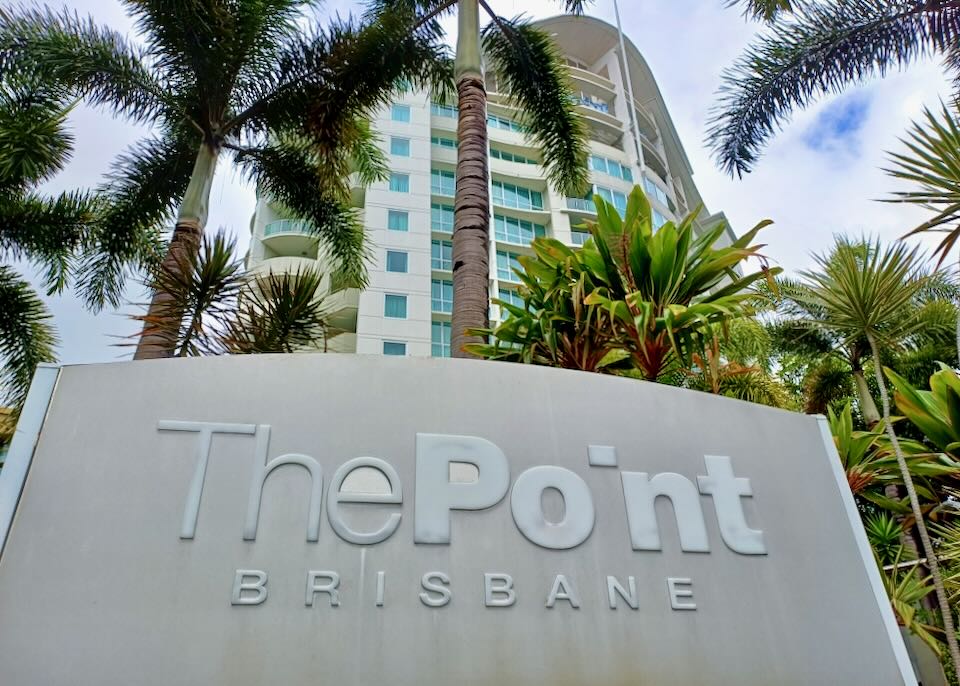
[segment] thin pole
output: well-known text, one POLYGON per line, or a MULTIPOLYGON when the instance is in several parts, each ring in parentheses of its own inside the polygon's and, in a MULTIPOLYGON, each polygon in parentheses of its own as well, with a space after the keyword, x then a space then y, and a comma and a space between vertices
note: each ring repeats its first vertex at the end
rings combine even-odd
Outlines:
POLYGON ((636 117, 635 104, 635 100, 626 52, 618 4, 617 0, 613 0, 619 44, 620 55, 622 62, 622 74, 626 82, 626 88, 629 99, 628 108, 631 132, 640 173, 642 174, 644 163, 641 146, 639 139, 639 131, 636 117))

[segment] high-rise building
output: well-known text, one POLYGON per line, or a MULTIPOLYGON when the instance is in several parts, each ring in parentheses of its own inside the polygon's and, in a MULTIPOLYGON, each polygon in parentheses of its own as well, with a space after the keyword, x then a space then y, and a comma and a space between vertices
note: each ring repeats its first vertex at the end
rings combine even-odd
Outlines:
MULTIPOLYGON (((450 356, 451 350, 453 196, 455 187, 457 108, 432 100, 428 92, 407 91, 380 113, 373 124, 390 159, 390 178, 358 194, 373 255, 369 285, 364 291, 342 290, 327 299, 333 325, 344 331, 327 342, 330 351, 423 356, 450 356)), ((651 71, 635 45, 625 40, 628 81, 621 63, 618 30, 607 23, 588 17, 559 16, 536 23, 553 35, 567 63, 577 99, 577 110, 589 128, 591 189, 622 210, 631 187, 639 183, 650 198, 655 225, 679 218, 702 203, 689 163, 651 71)), ((595 215, 592 199, 564 197, 550 187, 543 172, 540 151, 526 138, 516 112, 497 91, 496 77, 488 76, 491 206, 490 297, 519 302, 515 269, 518 255, 529 253, 533 238, 550 235, 570 245, 582 244, 588 234, 573 228, 595 215)), ((252 235, 248 264, 252 272, 282 272, 317 264, 318 245, 301 223, 279 215, 267 198, 261 198, 251 225, 252 235)), ((700 211, 698 227, 712 226, 723 217, 700 211)), ((499 307, 491 304, 491 321, 500 318, 499 307)))

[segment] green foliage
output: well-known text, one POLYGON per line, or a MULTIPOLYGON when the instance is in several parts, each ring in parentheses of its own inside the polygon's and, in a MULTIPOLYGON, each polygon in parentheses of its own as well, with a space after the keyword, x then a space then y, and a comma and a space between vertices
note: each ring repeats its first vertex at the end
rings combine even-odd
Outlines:
POLYGON ((151 126, 158 134, 138 143, 116 161, 111 182, 103 189, 111 202, 98 243, 98 254, 84 266, 88 286, 80 291, 92 307, 119 303, 123 273, 117 262, 149 267, 157 258, 156 237, 183 200, 200 151, 205 147, 216 157, 228 149, 241 170, 265 189, 274 190, 291 211, 311 222, 339 267, 357 283, 365 283, 367 254, 350 200, 352 170, 363 184, 383 173, 382 160, 372 154, 368 119, 391 98, 401 78, 418 84, 447 85, 453 80, 449 60, 433 25, 417 25, 418 19, 412 12, 384 11, 375 22, 334 19, 326 28, 305 30, 300 20, 312 3, 301 0, 240 0, 214 8, 200 2, 125 2, 143 38, 143 46, 135 46, 118 33, 68 12, 20 8, 0 14, 0 82, 14 74, 111 110, 118 115, 151 126), (104 253, 118 257, 110 263, 102 259, 104 253))
POLYGON ((960 458, 960 379, 953 370, 941 365, 941 370, 930 376, 930 391, 915 388, 905 379, 892 370, 887 369, 886 373, 895 388, 894 398, 898 408, 907 418, 921 430, 926 438, 938 449, 955 458, 960 458))
POLYGON ((169 340, 176 356, 294 352, 298 350, 324 348, 331 334, 323 304, 328 281, 316 270, 303 270, 290 274, 245 274, 243 260, 236 257, 236 240, 219 231, 213 236, 204 236, 199 252, 180 251, 176 254, 177 268, 169 270, 157 266, 149 284, 154 291, 165 297, 164 306, 154 314, 135 315, 134 319, 143 322, 146 333, 162 335, 169 340))
POLYGON ((892 177, 912 183, 917 190, 896 192, 888 202, 908 203, 934 210, 934 216, 913 229, 908 236, 928 231, 945 232, 945 236, 936 249, 942 262, 960 237, 960 125, 954 112, 945 105, 941 105, 941 110, 938 116, 925 107, 923 123, 914 123, 903 143, 907 152, 891 154, 892 167, 886 170, 892 177))
POLYGON ((939 656, 943 655, 942 644, 938 638, 942 634, 942 630, 935 626, 924 622, 919 608, 922 601, 934 590, 929 576, 921 576, 916 564, 900 565, 901 556, 896 556, 890 566, 890 569, 881 569, 881 577, 898 623, 923 640, 939 656))
POLYGON ((56 361, 55 348, 58 341, 51 323, 51 315, 43 303, 28 283, 19 277, 13 269, 0 264, 0 363, 0 406, 21 407, 37 364, 56 361))
MULTIPOLYGON (((781 13, 772 20, 767 29, 724 74, 718 102, 713 114, 708 135, 717 162, 725 172, 740 175, 749 172, 758 160, 762 148, 797 108, 804 108, 821 95, 841 92, 845 87, 908 65, 927 56, 952 54, 960 27, 960 16, 950 0, 913 1, 909 0, 829 0, 797 3, 791 12, 781 13)), ((768 2, 748 2, 748 6, 762 11, 768 2)))
POLYGON ((592 237, 577 251, 549 238, 534 241, 534 258, 521 257, 524 308, 500 303, 510 316, 494 330, 481 333, 494 336, 493 344, 473 346, 470 351, 491 359, 505 359, 591 370, 631 367, 647 379, 655 380, 673 369, 674 362, 689 368, 695 353, 705 354, 715 337, 714 325, 720 327, 751 312, 757 296, 749 287, 776 272, 766 268, 742 277, 735 269, 748 258, 758 256, 760 245, 750 245, 763 223, 727 247, 714 247, 726 228, 720 225, 695 236, 693 213, 677 225, 668 223, 653 232, 650 207, 640 187, 635 187, 629 198, 624 219, 599 196, 595 197, 599 221, 587 224, 592 237))
POLYGON ((879 512, 863 517, 863 524, 872 549, 881 565, 892 565, 895 561, 900 559, 905 552, 901 544, 903 533, 903 527, 894 516, 886 512, 879 512))

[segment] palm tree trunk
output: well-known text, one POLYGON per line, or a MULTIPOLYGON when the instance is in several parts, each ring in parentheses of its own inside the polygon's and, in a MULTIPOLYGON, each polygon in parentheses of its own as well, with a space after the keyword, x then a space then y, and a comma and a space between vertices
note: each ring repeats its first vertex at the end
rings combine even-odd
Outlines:
POLYGON ((870 430, 880 421, 881 417, 866 381, 863 369, 854 367, 852 374, 857 392, 860 408, 865 422, 870 430))
POLYGON ((489 324, 489 215, 488 150, 486 111, 486 95, 482 72, 479 42, 479 0, 459 0, 458 16, 459 30, 455 65, 459 106, 458 125, 458 157, 456 174, 455 219, 452 256, 453 264, 452 356, 457 357, 474 357, 463 350, 464 344, 484 342, 481 337, 467 335, 467 329, 486 328, 489 324))
POLYGON ((890 403, 880 364, 877 346, 872 334, 867 334, 872 353, 875 376, 880 390, 885 429, 894 450, 903 481, 907 492, 926 560, 926 564, 933 582, 949 650, 958 679, 960 679, 960 648, 958 648, 952 614, 944 587, 935 551, 932 545, 923 517, 915 487, 897 437, 890 420, 890 403))
MULTIPOLYGON (((203 230, 207 219, 210 195, 219 149, 207 144, 201 144, 190 180, 179 210, 178 217, 167 253, 159 268, 165 273, 176 273, 180 271, 180 254, 199 251, 203 230)), ((153 295, 147 314, 147 321, 140 337, 134 359, 148 359, 170 357, 176 353, 176 332, 182 317, 183 305, 176 303, 174 298, 169 294, 157 291, 153 295)))

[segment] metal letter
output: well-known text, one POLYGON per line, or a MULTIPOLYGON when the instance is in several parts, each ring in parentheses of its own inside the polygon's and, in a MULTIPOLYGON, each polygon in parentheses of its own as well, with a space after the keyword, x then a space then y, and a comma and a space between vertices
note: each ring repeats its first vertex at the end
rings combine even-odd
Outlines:
POLYGON ((418 433, 416 441, 416 477, 414 542, 448 544, 450 540, 450 510, 478 510, 492 507, 502 500, 509 487, 509 466, 505 455, 495 444, 479 437, 418 433), (450 483, 450 462, 465 462, 477 466, 479 478, 473 483, 450 483))
POLYGON ((568 600, 572 608, 577 609, 580 607, 579 597, 574 587, 567 579, 564 575, 557 575, 547 599, 546 604, 546 608, 553 608, 555 604, 556 600, 568 600))
POLYGON ((375 544, 387 539, 395 532, 400 523, 401 516, 399 512, 391 513, 383 527, 375 531, 366 533, 354 531, 347 526, 338 507, 339 503, 365 503, 402 504, 402 491, 399 476, 392 466, 384 460, 373 457, 357 457, 341 465, 334 474, 328 489, 327 512, 331 526, 342 539, 348 542, 363 545, 375 544), (365 467, 374 468, 382 473, 390 484, 390 493, 341 493, 340 489, 344 481, 353 470, 365 467))
POLYGON ((730 549, 740 554, 759 555, 767 553, 762 530, 751 529, 746 521, 740 498, 753 496, 749 478, 735 478, 730 457, 706 455, 704 457, 708 476, 697 476, 701 493, 713 496, 717 518, 723 540, 730 549))
POLYGON ((270 427, 261 425, 257 432, 257 450, 254 458, 243 539, 252 541, 256 539, 263 488, 266 479, 273 470, 283 465, 298 465, 307 469, 310 474, 312 486, 307 521, 307 542, 318 542, 321 513, 323 480, 321 467, 312 457, 299 454, 285 454, 267 462, 270 427))
POLYGON ((236 570, 232 593, 231 605, 258 605, 264 602, 267 597, 267 591, 266 587, 267 579, 267 572, 259 570, 240 570, 236 570), (256 591, 256 596, 244 596, 243 591, 256 591), (244 581, 251 576, 256 581, 244 581))
POLYGON ((607 576, 607 585, 609 605, 611 609, 617 609, 617 605, 616 596, 619 595, 634 610, 638 609, 639 603, 636 587, 635 577, 631 575, 628 579, 629 592, 621 585, 615 576, 607 576))
POLYGON ((377 571, 376 607, 382 607, 384 604, 385 582, 385 571, 377 571))
POLYGON ((670 500, 677 522, 681 550, 687 552, 710 552, 705 522, 697 489, 689 479, 676 473, 659 473, 651 479, 646 472, 621 472, 621 478, 631 542, 633 550, 661 550, 662 546, 655 506, 657 498, 663 496, 670 500))
POLYGON ((336 607, 340 606, 338 589, 340 581, 339 573, 331 571, 309 571, 307 575, 306 594, 305 602, 308 607, 313 606, 314 602, 314 597, 316 593, 328 593, 330 597, 330 607, 336 607), (320 584, 316 583, 321 579, 327 579, 326 583, 320 584))
POLYGON ((692 585, 692 580, 689 578, 675 578, 671 577, 667 579, 668 592, 670 596, 671 606, 673 610, 696 610, 698 606, 693 602, 681 602, 680 598, 693 598, 692 585), (690 587, 692 588, 679 588, 680 586, 690 587))
POLYGON ((514 521, 521 533, 532 542, 548 549, 568 549, 578 546, 590 536, 595 522, 595 508, 589 488, 581 477, 568 469, 555 466, 537 466, 524 471, 516 480, 511 493, 511 509, 514 521), (541 502, 542 492, 549 487, 559 491, 563 497, 565 513, 562 521, 558 523, 547 522, 543 512, 541 502))
POLYGON ((442 572, 429 572, 424 574, 421 580, 421 584, 425 591, 419 594, 421 601, 426 605, 430 607, 441 607, 447 605, 451 600, 452 595, 450 590, 446 587, 450 582, 448 575, 442 572), (428 593, 430 592, 439 594, 439 598, 428 593))
POLYGON ((195 534, 200 504, 213 434, 218 433, 254 435, 257 431, 257 426, 250 424, 238 424, 168 420, 159 420, 158 431, 182 431, 199 433, 195 445, 196 465, 187 496, 181 528, 180 539, 193 539, 195 534))
POLYGON ((516 601, 516 594, 513 588, 513 579, 511 575, 499 573, 484 573, 484 584, 485 606, 490 607, 508 607, 514 605, 516 601))

